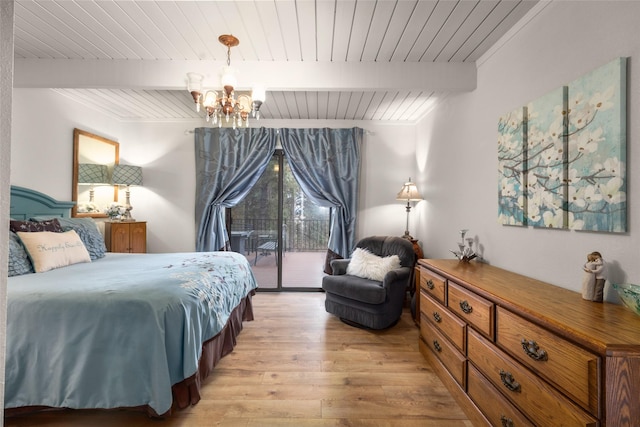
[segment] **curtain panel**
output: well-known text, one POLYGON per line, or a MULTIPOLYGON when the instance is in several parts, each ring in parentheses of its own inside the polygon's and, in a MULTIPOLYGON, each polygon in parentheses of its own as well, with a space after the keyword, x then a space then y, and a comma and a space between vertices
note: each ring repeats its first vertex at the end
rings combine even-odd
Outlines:
POLYGON ((277 129, 259 128, 195 128, 196 192, 195 218, 196 222, 196 250, 200 252, 224 250, 229 240, 225 225, 225 209, 237 205, 253 187, 266 168, 276 148, 277 129))
POLYGON ((324 269, 326 273, 331 274, 330 260, 336 258, 348 258, 356 243, 356 226, 360 160, 360 148, 363 138, 363 128, 331 129, 327 128, 303 129, 284 128, 280 130, 282 146, 293 174, 305 194, 317 205, 333 208, 327 256, 324 269))

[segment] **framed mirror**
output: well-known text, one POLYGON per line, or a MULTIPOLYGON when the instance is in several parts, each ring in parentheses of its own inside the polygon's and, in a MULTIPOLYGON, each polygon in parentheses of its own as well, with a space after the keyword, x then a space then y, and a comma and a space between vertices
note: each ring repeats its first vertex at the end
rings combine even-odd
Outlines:
POLYGON ((119 143, 115 141, 75 128, 73 139, 73 160, 72 201, 77 203, 72 209, 72 217, 83 217, 106 218, 105 209, 111 203, 118 200, 118 187, 110 185, 110 180, 114 165, 119 163, 119 143))

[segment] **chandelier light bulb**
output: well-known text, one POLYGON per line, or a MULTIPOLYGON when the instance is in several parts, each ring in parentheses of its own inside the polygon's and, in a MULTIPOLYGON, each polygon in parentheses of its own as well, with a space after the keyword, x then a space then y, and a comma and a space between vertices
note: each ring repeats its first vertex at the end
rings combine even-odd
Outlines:
POLYGON ((196 73, 190 72, 192 73, 187 73, 188 83, 188 90, 191 94, 196 105, 196 111, 200 113, 200 106, 202 86, 203 75, 196 73))
POLYGON ((266 92, 263 86, 254 86, 252 90, 252 97, 254 102, 256 101, 265 102, 266 92))
POLYGON ((210 90, 205 93, 202 103, 204 107, 208 108, 212 108, 215 106, 217 98, 217 92, 213 90, 210 90))
POLYGON ((200 74, 193 72, 189 72, 188 74, 187 72, 188 82, 188 91, 191 92, 201 92, 202 90, 202 83, 204 76, 200 74))
POLYGON ((237 79, 234 72, 233 68, 230 66, 225 66, 222 70, 221 82, 222 86, 226 88, 227 86, 231 86, 232 90, 237 86, 237 79))

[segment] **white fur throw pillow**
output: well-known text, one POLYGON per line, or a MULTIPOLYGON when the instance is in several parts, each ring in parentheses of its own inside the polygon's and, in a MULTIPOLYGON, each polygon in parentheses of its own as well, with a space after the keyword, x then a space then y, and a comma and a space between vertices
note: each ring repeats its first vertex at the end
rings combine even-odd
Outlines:
POLYGON ((393 255, 386 257, 381 257, 371 253, 365 249, 360 248, 356 248, 353 253, 350 261, 347 267, 347 274, 369 279, 378 281, 382 281, 387 272, 401 267, 401 263, 399 258, 397 255, 393 255))

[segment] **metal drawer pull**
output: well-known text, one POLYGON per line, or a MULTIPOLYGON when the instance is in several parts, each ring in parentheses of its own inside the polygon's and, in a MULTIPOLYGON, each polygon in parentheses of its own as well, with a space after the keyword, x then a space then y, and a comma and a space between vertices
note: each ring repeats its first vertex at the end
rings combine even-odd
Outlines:
POLYGON ((503 371, 501 368, 500 373, 500 377, 503 384, 503 385, 511 391, 515 392, 519 392, 520 390, 520 385, 514 378, 511 373, 503 371))
POLYGON ((500 420, 501 418, 501 423, 502 427, 514 427, 514 421, 508 418, 503 414, 501 414, 500 420))
POLYGON ((436 311, 437 312, 433 312, 433 316, 434 320, 438 323, 440 323, 442 319, 438 312, 436 311))
POLYGON ((432 290, 434 289, 434 284, 432 280, 430 279, 428 280, 427 280, 426 284, 429 289, 432 290))
POLYGON ((525 353, 531 358, 538 361, 545 361, 548 359, 547 352, 544 350, 540 349, 535 341, 523 338, 521 341, 522 347, 525 353))
POLYGON ((433 340, 433 345, 436 351, 441 352, 442 350, 442 349, 438 341, 437 340, 433 340))
POLYGON ((464 312, 468 314, 472 312, 473 310, 472 306, 465 300, 464 300, 459 303, 459 304, 461 308, 463 311, 464 312))

